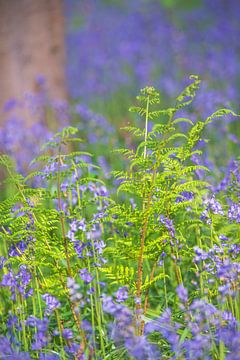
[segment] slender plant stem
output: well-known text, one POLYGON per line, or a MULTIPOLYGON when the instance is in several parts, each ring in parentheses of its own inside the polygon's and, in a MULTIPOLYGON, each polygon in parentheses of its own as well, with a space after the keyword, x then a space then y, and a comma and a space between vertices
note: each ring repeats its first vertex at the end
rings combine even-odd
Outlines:
POLYGON ((145 132, 144 139, 145 143, 144 150, 144 156, 143 156, 145 160, 147 153, 147 146, 146 144, 148 132, 148 126, 149 110, 149 106, 150 98, 148 95, 147 100, 146 111, 145 126, 145 132))
POLYGON ((68 242, 66 236, 64 220, 62 207, 61 200, 61 185, 60 172, 61 158, 60 149, 59 147, 58 158, 58 165, 57 180, 57 184, 58 202, 58 206, 60 213, 60 221, 62 234, 63 242, 65 253, 67 265, 67 276, 72 277, 72 274, 70 260, 68 245, 68 242))

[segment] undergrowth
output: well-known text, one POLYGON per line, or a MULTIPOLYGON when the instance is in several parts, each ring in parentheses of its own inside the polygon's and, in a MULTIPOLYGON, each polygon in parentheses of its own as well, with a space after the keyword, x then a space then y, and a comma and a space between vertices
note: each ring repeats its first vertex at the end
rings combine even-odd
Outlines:
POLYGON ((115 179, 113 187, 107 187, 100 175, 102 170, 92 161, 83 139, 79 138, 78 129, 70 126, 57 133, 42 149, 40 155, 31 162, 32 172, 25 177, 16 173, 14 162, 6 155, 1 155, 0 160, 6 174, 5 191, 0 205, 1 227, 1 303, 0 354, 2 359, 234 359, 240 358, 239 310, 239 254, 240 216, 239 191, 240 173, 238 160, 233 162, 225 179, 216 190, 210 183, 211 175, 207 167, 194 160, 202 154, 197 145, 206 134, 208 124, 220 117, 234 114, 230 109, 220 109, 206 119, 195 122, 178 116, 178 111, 191 105, 200 84, 198 76, 191 76, 191 82, 176 99, 172 107, 161 110, 159 92, 152 87, 143 88, 130 111, 137 113, 141 127, 127 127, 123 129, 132 137, 132 148, 115 150, 117 155, 125 158, 125 170, 111 172, 115 179))

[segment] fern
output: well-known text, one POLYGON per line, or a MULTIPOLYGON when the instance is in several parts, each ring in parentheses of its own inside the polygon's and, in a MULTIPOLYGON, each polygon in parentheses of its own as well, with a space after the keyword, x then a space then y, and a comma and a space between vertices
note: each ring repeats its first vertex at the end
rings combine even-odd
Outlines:
MULTIPOLYGON (((126 212, 126 209, 117 211, 119 217, 115 222, 119 227, 123 226, 127 214, 129 220, 134 219, 134 228, 128 228, 127 242, 117 235, 114 240, 115 257, 118 263, 130 258, 134 264, 135 271, 133 288, 136 296, 141 299, 141 303, 136 308, 141 309, 147 297, 146 290, 158 285, 157 284, 163 276, 157 269, 153 271, 152 279, 148 280, 146 269, 155 269, 158 260, 163 250, 171 251, 171 257, 177 259, 179 255, 176 247, 169 244, 177 241, 176 236, 171 234, 166 226, 162 225, 159 219, 160 215, 167 219, 172 221, 177 218, 178 213, 181 208, 189 206, 195 211, 199 204, 198 197, 210 185, 205 181, 199 181, 196 176, 196 171, 200 169, 208 171, 207 167, 194 165, 191 160, 192 155, 201 152, 195 148, 206 126, 216 117, 235 113, 226 109, 222 109, 216 112, 204 121, 200 121, 194 124, 190 119, 174 117, 178 110, 192 103, 201 80, 196 76, 190 76, 192 81, 177 98, 175 107, 158 111, 156 107, 160 102, 159 93, 152 87, 145 87, 137 98, 139 105, 129 109, 145 119, 145 129, 129 127, 124 129, 140 141, 135 151, 126 149, 117 150, 130 161, 129 172, 123 171, 113 172, 114 176, 121 182, 117 190, 118 195, 123 192, 131 195, 136 201, 136 208, 126 212), (176 199, 184 198, 182 194, 191 192, 194 198, 190 201, 184 200, 176 203, 176 199), (149 133, 148 129, 148 123, 149 119, 157 121, 149 133), (187 123, 189 127, 186 133, 181 131, 181 123, 187 123), (165 238, 166 242, 162 243, 159 239, 165 238)), ((173 264, 177 282, 181 282, 181 270, 174 259, 173 264)), ((184 219, 186 226, 186 235, 188 230, 188 219, 184 219)), ((113 270, 110 266, 108 276, 113 270)), ((116 213, 116 206, 112 209, 116 213)), ((113 279, 115 272, 111 273, 113 279)))

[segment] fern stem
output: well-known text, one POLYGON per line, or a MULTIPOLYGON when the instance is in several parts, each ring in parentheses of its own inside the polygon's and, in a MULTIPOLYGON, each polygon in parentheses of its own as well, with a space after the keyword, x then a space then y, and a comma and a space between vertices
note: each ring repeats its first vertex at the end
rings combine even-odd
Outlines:
MULTIPOLYGON (((140 242, 140 248, 138 260, 137 278, 136 291, 137 298, 138 298, 140 303, 136 304, 136 309, 139 313, 142 309, 142 304, 141 299, 142 293, 143 271, 143 256, 144 252, 145 240, 147 234, 147 230, 149 219, 149 211, 151 206, 151 202, 154 186, 156 175, 157 168, 155 167, 152 174, 151 186, 147 199, 146 207, 145 209, 146 217, 143 225, 141 237, 140 242)), ((144 330, 144 325, 142 325, 139 332, 139 335, 143 335, 142 334, 144 330)))
POLYGON ((148 95, 147 100, 146 111, 145 126, 145 132, 144 139, 145 143, 144 148, 144 159, 146 158, 147 150, 147 146, 146 144, 148 132, 148 125, 149 109, 149 104, 150 98, 148 95))
MULTIPOLYGON (((55 308, 55 313, 57 321, 59 331, 59 335, 61 347, 61 355, 63 360, 67 359, 66 358, 66 355, 64 349, 64 345, 62 333, 63 327, 61 323, 61 322, 58 310, 56 309, 55 308)), ((68 345, 70 345, 69 340, 68 341, 68 345)))

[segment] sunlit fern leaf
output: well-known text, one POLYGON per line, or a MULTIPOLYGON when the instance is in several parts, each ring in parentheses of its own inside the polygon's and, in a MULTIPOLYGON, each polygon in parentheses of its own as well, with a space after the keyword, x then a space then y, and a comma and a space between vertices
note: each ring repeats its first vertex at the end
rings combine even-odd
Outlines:
POLYGON ((171 278, 166 274, 162 273, 158 275, 155 275, 153 279, 151 280, 148 279, 150 278, 146 278, 144 284, 142 286, 142 290, 146 290, 147 289, 160 280, 166 279, 167 278, 171 278))
POLYGON ((173 125, 180 123, 187 123, 191 125, 195 125, 194 124, 190 119, 184 118, 177 118, 178 119, 174 119, 172 122, 173 125))
POLYGON ((199 89, 201 81, 197 75, 191 75, 189 79, 194 81, 184 89, 176 99, 176 108, 179 109, 188 105, 192 102, 196 94, 196 91, 199 89))
POLYGON ((213 113, 211 116, 207 117, 206 121, 206 125, 207 124, 211 123, 214 118, 219 118, 226 115, 238 116, 240 115, 238 115, 233 111, 232 110, 223 108, 224 109, 220 109, 213 113))
POLYGON ((121 128, 121 129, 126 131, 136 137, 140 137, 144 136, 144 131, 143 131, 140 129, 136 127, 130 126, 132 127, 128 126, 126 127, 121 128))

